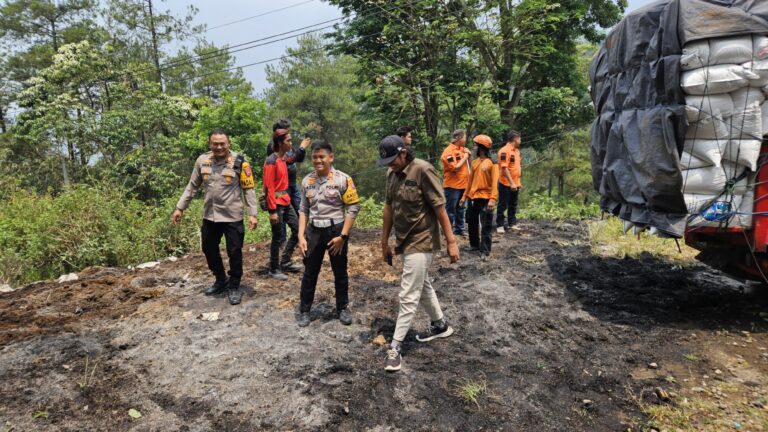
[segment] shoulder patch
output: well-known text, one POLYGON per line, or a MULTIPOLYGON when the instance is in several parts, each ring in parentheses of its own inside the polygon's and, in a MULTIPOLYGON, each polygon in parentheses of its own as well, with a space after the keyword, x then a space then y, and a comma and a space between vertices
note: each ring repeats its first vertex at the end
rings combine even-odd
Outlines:
POLYGON ((350 176, 346 176, 346 191, 342 197, 344 204, 349 205, 355 204, 359 203, 359 198, 354 182, 350 176))
POLYGON ((255 189, 255 182, 252 173, 251 165, 247 162, 243 161, 242 164, 242 168, 240 172, 240 184, 242 189, 255 189))

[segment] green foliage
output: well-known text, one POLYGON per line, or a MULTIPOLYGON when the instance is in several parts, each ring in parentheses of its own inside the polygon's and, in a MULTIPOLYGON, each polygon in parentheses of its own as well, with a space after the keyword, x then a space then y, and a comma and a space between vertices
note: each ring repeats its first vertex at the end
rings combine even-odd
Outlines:
MULTIPOLYGON (((179 226, 170 226, 169 219, 176 201, 168 198, 159 206, 147 206, 136 200, 125 199, 122 192, 111 188, 94 188, 81 186, 68 189, 56 197, 45 195, 41 196, 21 190, 13 193, 10 199, 0 204, 0 279, 15 285, 80 270, 88 266, 123 266, 157 259, 199 249, 198 218, 185 218, 179 226)), ((201 214, 201 202, 194 202, 189 214, 201 214)))
POLYGON ((360 202, 361 208, 355 222, 355 227, 362 228, 379 228, 382 226, 383 216, 383 203, 376 201, 377 196, 374 195, 366 198, 362 198, 360 202))
MULTIPOLYGON (((310 132, 313 137, 325 140, 333 145, 335 157, 334 166, 352 176, 361 194, 368 195, 383 189, 384 175, 379 175, 374 163, 378 155, 376 146, 371 143, 363 117, 359 111, 360 103, 368 87, 357 83, 356 73, 358 66, 349 55, 330 55, 325 52, 322 39, 312 34, 299 38, 299 47, 287 49, 288 56, 276 66, 267 66, 267 79, 271 86, 266 92, 267 100, 270 104, 273 118, 287 118, 291 120, 293 131, 310 132)), ((300 175, 312 170, 308 159, 300 168, 300 175)), ((387 134, 394 132, 393 128, 387 134)))
POLYGON ((594 217, 600 214, 600 210, 598 204, 586 204, 582 201, 572 199, 558 198, 553 198, 546 195, 534 193, 526 197, 526 199, 518 212, 518 218, 534 220, 551 220, 582 219, 594 217))
POLYGON ((257 173, 261 171, 261 164, 255 161, 263 160, 265 156, 266 143, 272 131, 266 128, 266 104, 262 101, 247 95, 223 93, 220 103, 213 103, 206 99, 197 99, 202 105, 199 109, 197 117, 191 128, 179 136, 179 145, 191 159, 188 169, 192 169, 192 161, 201 153, 207 151, 208 134, 215 128, 221 128, 229 133, 233 150, 244 152, 252 162, 257 173))

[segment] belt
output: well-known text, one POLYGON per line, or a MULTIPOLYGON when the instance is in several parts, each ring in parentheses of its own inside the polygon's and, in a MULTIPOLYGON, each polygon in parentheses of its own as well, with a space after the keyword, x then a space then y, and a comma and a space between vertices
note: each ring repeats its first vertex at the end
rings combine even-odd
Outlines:
POLYGON ((278 198, 289 193, 288 190, 284 190, 282 191, 275 191, 274 194, 275 198, 278 198))
POLYGON ((335 225, 333 220, 331 219, 313 219, 310 223, 313 227, 318 228, 329 228, 335 225))

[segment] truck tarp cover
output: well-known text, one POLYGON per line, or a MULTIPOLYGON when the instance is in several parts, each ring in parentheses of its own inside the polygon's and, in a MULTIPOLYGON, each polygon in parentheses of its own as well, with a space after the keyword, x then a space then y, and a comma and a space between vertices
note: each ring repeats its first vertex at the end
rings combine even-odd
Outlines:
POLYGON ((597 113, 591 132, 591 155, 594 186, 602 196, 601 208, 637 225, 655 227, 663 234, 680 238, 684 234, 687 210, 681 189, 683 182, 679 160, 687 127, 684 95, 680 86, 680 58, 684 44, 697 40, 754 33, 768 34, 768 1, 760 0, 721 1, 711 0, 661 0, 627 15, 608 35, 590 65, 591 96, 597 113))

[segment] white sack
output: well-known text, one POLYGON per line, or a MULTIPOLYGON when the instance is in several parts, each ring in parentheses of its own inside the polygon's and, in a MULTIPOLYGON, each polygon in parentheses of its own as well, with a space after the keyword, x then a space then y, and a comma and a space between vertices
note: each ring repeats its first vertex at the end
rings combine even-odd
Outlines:
POLYGON ((685 170, 681 170, 683 181, 683 193, 692 194, 719 194, 724 188, 727 180, 725 173, 721 167, 712 166, 685 170))
POLYGON ((768 59, 768 35, 753 35, 753 58, 757 60, 761 60, 768 59))
POLYGON ((763 133, 764 135, 768 134, 768 102, 764 102, 761 106, 762 119, 763 129, 763 133))
POLYGON ((683 72, 681 76, 681 87, 686 94, 697 95, 727 93, 748 86, 750 79, 759 79, 758 75, 746 69, 740 64, 735 64, 731 65, 721 65, 705 67, 700 68, 683 72))
POLYGON ((686 169, 692 169, 706 167, 710 167, 714 165, 709 162, 703 160, 697 157, 686 151, 682 151, 680 159, 680 166, 681 170, 686 169))
POLYGON ((713 117, 705 118, 697 122, 691 123, 688 126, 685 137, 687 139, 703 139, 707 140, 726 139, 731 135, 730 131, 731 127, 729 122, 718 116, 719 117, 713 117))
POLYGON ((705 163, 705 165, 697 164, 697 166, 684 165, 681 158, 681 165, 683 169, 695 168, 705 166, 719 166, 722 159, 722 156, 728 142, 727 139, 720 140, 686 139, 684 143, 684 152, 688 153, 693 157, 705 163))
POLYGON ((729 117, 733 114, 734 106, 731 94, 706 95, 686 95, 686 113, 689 122, 695 122, 708 117, 719 116, 724 118, 729 117))
POLYGON ((754 205, 754 192, 752 191, 743 196, 733 196, 733 197, 722 195, 718 197, 711 195, 685 194, 684 196, 688 210, 691 215, 688 221, 688 227, 695 227, 707 226, 714 227, 737 227, 750 228, 752 225, 752 216, 754 205), (719 209, 730 214, 726 221, 711 221, 702 217, 701 213, 710 210, 709 219, 717 219, 712 217, 712 212, 716 211, 717 207, 713 208, 717 202, 721 202, 719 209))
POLYGON ((752 60, 754 53, 752 39, 750 35, 725 38, 700 40, 687 44, 683 49, 681 59, 681 70, 690 70, 706 66, 728 64, 739 64, 752 60))
POLYGON ((750 139, 761 140, 763 133, 762 110, 757 102, 749 106, 745 111, 739 111, 731 117, 730 134, 730 138, 743 139, 750 139))
POLYGON ((743 67, 748 70, 755 73, 759 77, 756 79, 751 79, 748 86, 755 87, 762 87, 768 84, 768 60, 761 60, 759 61, 752 61, 742 64, 743 67))
POLYGON ((749 139, 731 139, 728 142, 723 153, 723 160, 731 162, 735 162, 741 165, 749 168, 753 171, 757 171, 757 162, 759 155, 761 144, 761 140, 749 139))
POLYGON ((752 104, 761 104, 766 98, 765 94, 761 90, 750 87, 746 87, 734 91, 730 93, 733 105, 733 112, 741 111, 747 108, 752 104))

